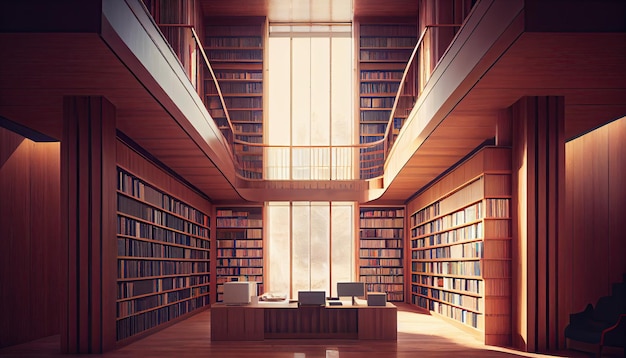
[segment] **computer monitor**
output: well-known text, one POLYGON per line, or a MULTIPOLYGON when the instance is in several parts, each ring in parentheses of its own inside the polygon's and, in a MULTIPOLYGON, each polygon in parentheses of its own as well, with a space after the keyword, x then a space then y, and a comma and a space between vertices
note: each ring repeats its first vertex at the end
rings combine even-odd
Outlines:
POLYGON ((298 291, 298 306, 324 306, 326 301, 326 291, 298 291))
POLYGON ((352 304, 355 305, 356 303, 355 297, 364 297, 366 291, 364 282, 337 282, 337 296, 342 297, 352 297, 352 304))

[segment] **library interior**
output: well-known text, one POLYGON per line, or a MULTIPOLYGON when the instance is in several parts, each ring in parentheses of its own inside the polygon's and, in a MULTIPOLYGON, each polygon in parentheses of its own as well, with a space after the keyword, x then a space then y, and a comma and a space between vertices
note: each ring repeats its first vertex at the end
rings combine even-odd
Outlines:
POLYGON ((291 357, 406 357, 451 354, 474 357, 624 356, 626 337, 626 144, 626 0, 74 0, 25 0, 0 2, 0 300, 0 356, 100 354, 106 357, 148 356, 291 357))

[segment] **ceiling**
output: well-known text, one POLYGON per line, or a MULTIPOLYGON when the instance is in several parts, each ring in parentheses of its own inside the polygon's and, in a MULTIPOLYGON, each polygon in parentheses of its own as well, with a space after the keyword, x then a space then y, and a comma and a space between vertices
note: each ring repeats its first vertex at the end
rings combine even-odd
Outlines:
MULTIPOLYGON (((566 138, 571 138, 626 113, 626 51, 624 34, 597 36, 592 34, 526 33, 514 40, 498 58, 492 59, 479 78, 465 88, 462 97, 451 104, 449 112, 404 166, 377 203, 402 203, 487 139, 492 138, 499 111, 508 107, 524 95, 565 95, 566 138)), ((190 136, 191 131, 173 120, 165 104, 169 99, 145 88, 97 34, 1 34, 0 48, 11 48, 12 56, 0 56, 0 114, 55 138, 61 138, 63 95, 104 95, 118 108, 118 128, 147 151, 216 203, 245 201, 241 195, 226 178, 223 162, 229 158, 215 158, 209 155, 201 138, 190 136)), ((222 1, 200 0, 204 13, 217 16, 274 14, 276 21, 295 21, 300 18, 312 21, 328 21, 345 9, 346 1, 333 1, 260 0, 222 1)), ((354 0, 354 16, 416 15, 415 1, 390 1, 354 0)), ((333 200, 344 188, 319 188, 294 188, 315 195, 321 200, 333 200)), ((258 197, 272 194, 272 190, 289 194, 284 188, 259 186, 245 190, 257 192, 258 197)))
POLYGON ((356 17, 410 17, 417 18, 417 1, 413 0, 284 0, 246 0, 228 1, 200 0, 200 5, 205 16, 266 16, 270 22, 350 22, 356 17))

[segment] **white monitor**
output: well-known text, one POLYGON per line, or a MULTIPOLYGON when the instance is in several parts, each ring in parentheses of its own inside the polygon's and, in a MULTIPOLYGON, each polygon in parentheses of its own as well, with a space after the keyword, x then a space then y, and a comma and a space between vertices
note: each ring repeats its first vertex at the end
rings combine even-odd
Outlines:
POLYGON ((337 282, 337 296, 342 297, 352 297, 352 304, 356 304, 355 297, 364 297, 366 291, 364 282, 337 282))
POLYGON ((223 301, 225 304, 236 305, 240 305, 249 304, 251 301, 251 297, 256 296, 257 292, 256 282, 240 281, 235 281, 231 282, 227 282, 223 284, 223 301))

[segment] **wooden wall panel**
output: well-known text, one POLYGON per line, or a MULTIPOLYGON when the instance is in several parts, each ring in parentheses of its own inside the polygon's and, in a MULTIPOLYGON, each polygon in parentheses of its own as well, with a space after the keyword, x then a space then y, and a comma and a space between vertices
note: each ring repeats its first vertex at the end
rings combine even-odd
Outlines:
POLYGON ((59 143, 35 143, 13 132, 0 128, 0 199, 0 242, 3 248, 0 252, 0 331, 0 347, 10 346, 59 333, 59 272, 58 259, 60 235, 59 216, 60 199, 59 176, 59 143), (34 327, 31 322, 38 322, 34 327))
MULTIPOLYGON (((626 192, 623 184, 626 180, 626 165, 623 159, 626 155, 626 118, 622 118, 567 143, 566 148, 567 165, 566 170, 568 201, 568 211, 567 216, 568 230, 571 234, 571 249, 561 253, 563 259, 572 264, 562 269, 561 276, 570 274, 571 287, 564 287, 570 300, 560 302, 560 312, 562 316, 582 310, 589 303, 595 304, 599 297, 610 294, 611 284, 622 280, 622 276, 626 271, 626 240, 623 213, 626 208, 626 192)), ((566 324, 567 318, 562 321, 566 324)))
POLYGON ((565 198, 565 188, 564 99, 560 97, 524 97, 511 107, 514 126, 513 135, 513 190, 514 194, 513 227, 513 283, 514 313, 513 322, 513 345, 518 348, 530 351, 547 351, 558 347, 562 337, 558 328, 558 299, 560 294, 557 276, 559 257, 558 247, 562 232, 565 198))
POLYGON ((102 97, 77 96, 64 98, 64 128, 61 149, 61 199, 63 249, 62 272, 67 273, 67 278, 64 283, 62 300, 65 304, 61 314, 61 351, 65 353, 100 353, 115 347, 115 301, 116 289, 115 280, 117 275, 115 234, 116 230, 115 159, 115 109, 112 104, 102 97))

